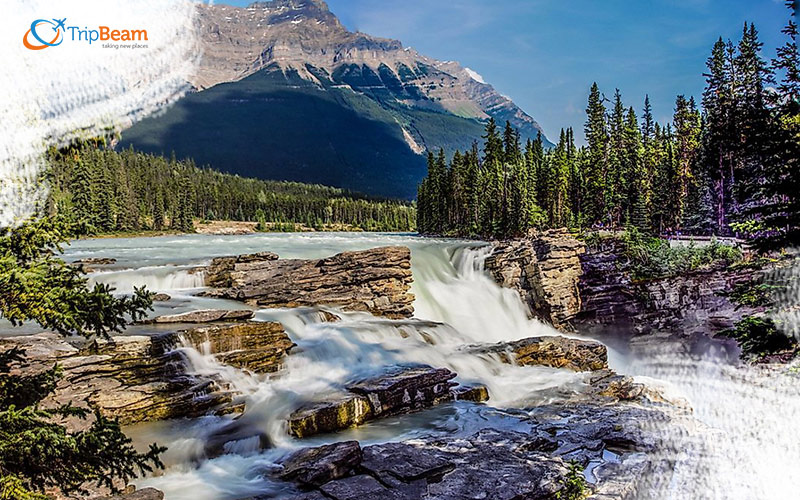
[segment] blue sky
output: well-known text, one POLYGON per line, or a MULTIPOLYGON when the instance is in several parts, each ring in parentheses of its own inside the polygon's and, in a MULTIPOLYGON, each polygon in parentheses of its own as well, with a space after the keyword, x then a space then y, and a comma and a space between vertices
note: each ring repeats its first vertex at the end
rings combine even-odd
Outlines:
MULTIPOLYGON (((676 94, 695 95, 699 102, 704 83, 702 75, 711 46, 719 36, 738 40, 744 21, 754 22, 765 45, 765 57, 772 58, 775 48, 784 42, 780 30, 788 18, 789 10, 778 0, 327 0, 331 9, 349 29, 399 40, 428 56, 444 60, 456 60, 473 69, 538 120, 551 140, 557 139, 560 127, 573 126, 579 139, 583 134, 584 110, 590 84, 596 80, 608 98, 619 88, 627 105, 633 105, 640 115, 645 94, 649 93, 657 120, 670 120, 676 94)), ((237 0, 231 3, 242 5, 250 2, 237 0)))

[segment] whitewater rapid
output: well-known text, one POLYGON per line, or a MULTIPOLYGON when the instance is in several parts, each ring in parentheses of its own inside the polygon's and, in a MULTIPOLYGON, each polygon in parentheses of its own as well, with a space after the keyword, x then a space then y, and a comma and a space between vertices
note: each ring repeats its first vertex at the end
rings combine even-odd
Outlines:
MULTIPOLYGON (((351 439, 367 444, 407 439, 428 434, 470 434, 484 427, 526 430, 526 424, 512 417, 513 412, 563 399, 582 389, 581 377, 572 372, 541 367, 520 367, 464 352, 464 345, 508 341, 534 336, 559 334, 550 327, 530 318, 517 293, 494 284, 482 267, 491 247, 471 241, 424 239, 410 235, 305 233, 234 236, 191 236, 77 241, 68 251, 67 258, 116 257, 116 265, 91 276, 92 281, 108 283, 125 293, 140 285, 171 295, 171 301, 157 305, 156 315, 203 308, 242 308, 240 303, 196 297, 204 281, 193 269, 218 256, 270 250, 285 258, 320 258, 342 251, 403 244, 411 248, 415 315, 412 320, 386 320, 362 313, 335 311, 343 320, 333 323, 323 321, 319 312, 309 309, 257 309, 255 319, 281 322, 296 345, 279 374, 255 375, 219 363, 201 348, 180 347, 195 373, 214 376, 242 394, 248 408, 241 420, 268 436, 273 446, 262 451, 258 437, 227 444, 227 454, 211 459, 201 458, 208 437, 231 421, 229 417, 214 417, 139 425, 128 430, 140 444, 156 441, 170 447, 164 458, 168 469, 159 475, 139 480, 138 486, 153 486, 165 492, 167 500, 225 500, 280 492, 285 486, 267 479, 277 460, 298 447, 351 439), (419 413, 384 419, 336 434, 297 440, 287 435, 286 418, 301 405, 341 391, 348 384, 396 366, 422 364, 452 369, 463 383, 478 382, 487 386, 491 397, 486 406, 463 402, 445 404, 419 413)), ((793 498, 791 490, 800 478, 800 437, 796 423, 800 414, 797 377, 778 376, 724 363, 712 356, 698 356, 668 345, 634 354, 609 349, 609 364, 617 371, 643 377, 677 398, 685 398, 695 410, 701 432, 673 437, 692 445, 678 452, 676 475, 662 498, 793 498)))

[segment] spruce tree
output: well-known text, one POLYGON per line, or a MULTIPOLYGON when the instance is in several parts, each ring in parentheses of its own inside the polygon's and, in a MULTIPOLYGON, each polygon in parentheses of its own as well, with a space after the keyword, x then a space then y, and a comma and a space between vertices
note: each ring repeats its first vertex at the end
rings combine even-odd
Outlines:
POLYGON ((605 117, 606 112, 598 86, 595 82, 591 88, 586 111, 587 119, 585 126, 585 133, 587 145, 587 152, 584 159, 584 175, 585 188, 584 211, 588 223, 608 222, 605 217, 606 211, 605 199, 606 189, 606 179, 608 154, 608 134, 605 117))

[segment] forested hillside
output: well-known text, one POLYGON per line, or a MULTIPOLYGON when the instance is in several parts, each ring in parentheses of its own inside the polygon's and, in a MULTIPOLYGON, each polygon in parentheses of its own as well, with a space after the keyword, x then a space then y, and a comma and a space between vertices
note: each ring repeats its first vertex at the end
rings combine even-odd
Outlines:
POLYGON ((278 222, 277 228, 291 227, 296 223, 318 229, 336 225, 346 225, 366 230, 395 231, 413 230, 415 223, 415 209, 407 202, 377 199, 326 186, 252 179, 221 173, 212 169, 196 167, 192 161, 179 161, 128 149, 118 152, 106 148, 100 140, 49 152, 49 180, 51 187, 47 210, 50 214, 61 214, 83 225, 82 231, 87 234, 148 230, 162 230, 193 231, 193 218, 209 220, 261 221, 261 228, 266 228, 265 222, 278 222))
POLYGON ((455 154, 448 166, 444 153, 428 156, 428 176, 418 188, 418 230, 424 233, 505 237, 525 234, 529 228, 564 227, 582 228, 593 227, 616 228, 630 225, 648 233, 735 234, 752 237, 767 247, 800 242, 800 103, 800 92, 795 25, 791 20, 783 32, 789 38, 770 63, 764 60, 755 26, 746 24, 739 44, 719 39, 709 57, 701 111, 693 98, 681 95, 676 98, 672 123, 656 124, 647 98, 640 119, 634 108, 625 105, 618 90, 610 100, 593 84, 586 109, 585 147, 576 147, 572 129, 563 130, 556 148, 546 151, 540 141, 527 141, 523 149, 518 132, 507 123, 502 134, 492 120, 486 127, 482 154, 476 143, 470 151, 455 154))

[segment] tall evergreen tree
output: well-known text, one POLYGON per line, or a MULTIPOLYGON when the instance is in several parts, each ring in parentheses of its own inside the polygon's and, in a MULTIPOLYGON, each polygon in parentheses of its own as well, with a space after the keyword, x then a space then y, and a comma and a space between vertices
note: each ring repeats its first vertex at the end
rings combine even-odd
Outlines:
POLYGON ((606 112, 598 86, 595 82, 591 88, 586 112, 588 117, 585 126, 585 133, 587 145, 587 152, 584 159, 585 163, 584 169, 585 192, 584 211, 589 222, 609 222, 605 217, 606 213, 605 197, 606 189, 608 134, 605 117, 606 112))

